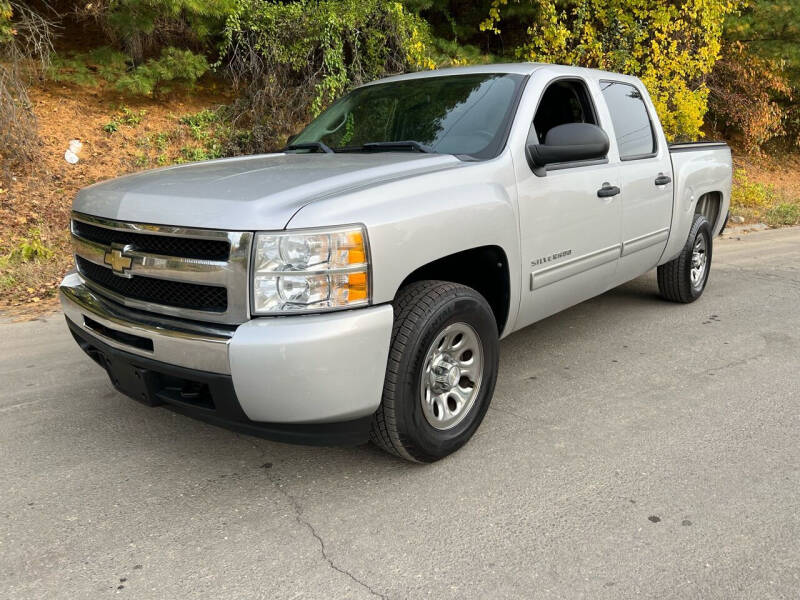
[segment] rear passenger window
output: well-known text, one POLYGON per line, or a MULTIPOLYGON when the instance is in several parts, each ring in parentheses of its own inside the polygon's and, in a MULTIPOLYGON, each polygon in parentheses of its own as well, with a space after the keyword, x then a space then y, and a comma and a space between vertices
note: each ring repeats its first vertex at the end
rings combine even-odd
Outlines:
POLYGON ((622 160, 644 157, 656 153, 656 139, 648 113, 641 92, 634 86, 620 82, 600 81, 601 89, 609 110, 613 124, 620 156, 622 160))

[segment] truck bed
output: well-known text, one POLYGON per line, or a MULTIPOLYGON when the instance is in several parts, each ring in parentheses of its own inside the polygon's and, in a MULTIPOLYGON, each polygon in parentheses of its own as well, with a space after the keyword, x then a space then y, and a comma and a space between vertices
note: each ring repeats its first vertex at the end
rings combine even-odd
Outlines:
POLYGON ((713 141, 696 142, 672 144, 669 147, 673 170, 673 212, 670 236, 659 264, 670 261, 679 254, 686 240, 696 212, 705 214, 712 226, 713 235, 718 235, 724 224, 730 203, 732 160, 730 149, 726 143, 713 141))

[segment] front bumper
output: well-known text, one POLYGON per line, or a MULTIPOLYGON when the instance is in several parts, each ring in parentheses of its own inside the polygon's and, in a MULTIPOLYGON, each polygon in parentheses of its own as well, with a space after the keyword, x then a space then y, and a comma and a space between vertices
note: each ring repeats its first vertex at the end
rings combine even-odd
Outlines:
POLYGON ((257 318, 237 326, 208 325, 127 309, 93 292, 76 272, 65 277, 60 290, 61 303, 69 326, 82 348, 121 382, 138 369, 146 371, 144 389, 131 382, 116 386, 127 394, 150 403, 165 403, 205 420, 242 429, 242 425, 262 430, 261 435, 294 441, 266 430, 290 427, 335 430, 343 423, 368 422, 380 402, 391 333, 393 314, 389 305, 318 315, 257 318), (197 387, 202 388, 202 402, 194 400, 197 387), (174 391, 181 381, 187 384, 182 394, 174 391))

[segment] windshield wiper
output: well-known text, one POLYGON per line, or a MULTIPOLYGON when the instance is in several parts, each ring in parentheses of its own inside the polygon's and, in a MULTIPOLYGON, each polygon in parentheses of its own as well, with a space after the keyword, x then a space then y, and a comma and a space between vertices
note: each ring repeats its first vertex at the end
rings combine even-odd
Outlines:
POLYGON ((337 151, 354 152, 360 151, 365 152, 396 151, 408 151, 426 153, 433 153, 433 149, 414 140, 408 140, 406 141, 397 141, 367 142, 360 146, 356 146, 337 148, 337 151))
POLYGON ((282 153, 283 152, 294 150, 315 150, 320 151, 324 153, 334 153, 334 150, 322 142, 316 141, 318 142, 309 142, 305 143, 291 144, 282 149, 282 153))

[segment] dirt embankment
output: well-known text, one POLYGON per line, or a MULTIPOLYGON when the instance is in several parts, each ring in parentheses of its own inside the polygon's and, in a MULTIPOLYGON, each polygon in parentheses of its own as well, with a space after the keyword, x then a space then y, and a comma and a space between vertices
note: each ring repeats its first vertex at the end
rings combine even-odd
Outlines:
POLYGON ((229 103, 232 97, 217 83, 157 98, 127 98, 102 87, 91 89, 71 85, 50 84, 29 90, 39 131, 38 158, 35 162, 0 174, 0 308, 13 313, 35 313, 54 306, 58 281, 73 264, 69 246, 68 221, 72 199, 79 189, 96 182, 130 172, 203 156, 201 132, 182 125, 181 119, 229 103), (70 165, 63 156, 73 138, 83 143, 78 162, 70 165))

